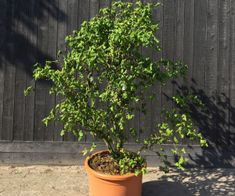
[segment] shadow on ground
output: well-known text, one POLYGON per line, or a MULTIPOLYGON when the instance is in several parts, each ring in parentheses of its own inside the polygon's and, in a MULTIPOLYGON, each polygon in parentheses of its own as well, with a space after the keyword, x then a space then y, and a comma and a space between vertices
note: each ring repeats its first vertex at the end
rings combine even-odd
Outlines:
POLYGON ((143 184, 143 196, 156 196, 154 195, 168 196, 175 195, 176 193, 176 191, 179 196, 188 196, 192 195, 189 190, 185 186, 178 182, 170 182, 164 180, 160 181, 153 181, 147 182, 143 184))
POLYGON ((171 174, 164 175, 158 179, 150 181, 143 183, 143 192, 142 196, 172 196, 176 195, 181 196, 190 196, 194 195, 207 196, 235 196, 235 171, 229 170, 218 169, 216 170, 190 170, 190 172, 171 173, 171 174))

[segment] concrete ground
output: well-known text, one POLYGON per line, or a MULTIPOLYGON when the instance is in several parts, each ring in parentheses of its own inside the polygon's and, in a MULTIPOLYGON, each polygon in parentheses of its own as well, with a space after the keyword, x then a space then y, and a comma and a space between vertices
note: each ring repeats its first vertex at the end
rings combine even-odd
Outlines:
MULTIPOLYGON (((0 166, 0 195, 3 196, 88 196, 87 176, 86 175, 83 166, 37 166, 0 166)), ((165 174, 159 171, 155 168, 149 168, 149 173, 144 176, 143 183, 143 196, 187 196, 197 195, 204 196, 222 196, 220 195, 229 196, 235 196, 235 169, 210 169, 206 170, 198 169, 192 169, 186 172, 179 172, 172 170, 169 174, 165 174)))

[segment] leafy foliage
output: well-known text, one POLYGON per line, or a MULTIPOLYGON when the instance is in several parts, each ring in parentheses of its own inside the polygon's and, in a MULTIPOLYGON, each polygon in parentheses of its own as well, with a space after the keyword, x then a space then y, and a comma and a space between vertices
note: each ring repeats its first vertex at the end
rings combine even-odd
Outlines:
MULTIPOLYGON (((183 166, 187 160, 186 154, 186 150, 184 146, 182 148, 180 145, 186 138, 192 141, 199 140, 202 147, 207 147, 208 145, 206 141, 203 137, 200 130, 198 130, 196 125, 194 125, 193 120, 191 116, 190 109, 190 105, 195 105, 198 107, 203 107, 202 102, 195 96, 191 94, 187 94, 189 95, 183 97, 181 96, 173 96, 172 99, 176 107, 171 111, 163 111, 165 117, 163 121, 158 124, 158 128, 155 133, 151 135, 151 137, 144 140, 144 144, 142 149, 150 149, 156 144, 160 145, 170 143, 168 144, 173 144, 173 148, 171 150, 172 154, 178 157, 178 158, 175 164, 180 169, 184 170, 183 166)), ((167 166, 168 163, 166 154, 164 148, 160 148, 160 152, 157 152, 159 156, 167 166)), ((165 165, 162 170, 166 170, 168 169, 165 165)))
MULTIPOLYGON (((124 145, 127 140, 124 130, 126 123, 134 118, 136 108, 144 112, 144 106, 146 102, 145 92, 156 82, 163 83, 172 78, 184 75, 187 70, 187 66, 179 62, 173 62, 163 59, 156 61, 152 61, 150 57, 143 56, 140 48, 150 48, 157 53, 161 50, 159 42, 155 34, 159 27, 152 19, 152 10, 160 4, 144 4, 139 1, 135 3, 125 3, 121 1, 115 1, 110 8, 105 8, 100 10, 99 14, 90 20, 82 23, 80 30, 74 32, 65 38, 68 46, 68 51, 63 57, 63 61, 47 61, 44 66, 37 64, 34 73, 35 80, 44 79, 52 81, 52 87, 50 92, 63 97, 62 101, 55 106, 43 121, 46 125, 52 120, 57 120, 63 122, 62 136, 67 132, 71 132, 80 140, 86 135, 90 135, 94 138, 102 139, 105 143, 113 156, 117 161, 124 174, 130 168, 137 163, 145 164, 139 153, 135 156, 125 150, 124 145), (62 64, 61 69, 52 69, 56 64, 62 64)), ((153 144, 162 144, 169 142, 179 143, 179 138, 200 139, 202 144, 206 144, 201 135, 193 126, 191 119, 184 113, 178 115, 175 110, 171 113, 166 113, 166 121, 159 124, 155 134, 144 140, 144 144, 142 149, 151 148, 153 144), (168 121, 170 117, 172 119, 170 123, 168 121)), ((137 130, 131 128, 127 131, 137 140, 137 130)), ((181 155, 177 165, 180 169, 185 159, 181 155)), ((173 97, 174 101, 179 104, 183 105, 181 98, 173 97)), ((184 149, 179 150, 174 149, 173 153, 185 153, 184 149)), ((144 173, 144 170, 136 171, 137 175, 140 172, 144 173)), ((95 142, 91 147, 95 149, 95 142)), ((84 153, 88 152, 85 148, 84 153)))

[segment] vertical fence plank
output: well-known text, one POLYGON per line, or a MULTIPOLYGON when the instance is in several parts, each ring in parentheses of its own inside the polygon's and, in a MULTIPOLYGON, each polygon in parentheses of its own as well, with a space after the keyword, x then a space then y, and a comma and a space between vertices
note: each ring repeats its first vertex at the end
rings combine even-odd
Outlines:
POLYGON ((217 87, 217 73, 218 61, 217 57, 218 49, 218 6, 218 0, 208 0, 208 4, 207 23, 207 43, 206 62, 205 66, 206 66, 205 72, 206 78, 205 85, 205 89, 208 95, 215 95, 217 87))
MULTIPOLYGON (((175 59, 176 61, 180 61, 183 63, 185 63, 183 58, 184 56, 184 27, 185 21, 184 23, 185 17, 184 19, 185 13, 185 0, 176 0, 175 8, 176 12, 175 22, 176 26, 175 33, 175 59)), ((181 77, 178 78, 175 78, 173 82, 173 95, 177 94, 179 89, 177 88, 185 84, 185 80, 181 77)))
MULTIPOLYGON (((175 51, 175 60, 178 61, 185 63, 184 60, 184 40, 185 34, 184 36, 184 31, 185 17, 184 19, 185 13, 185 0, 176 0, 176 21, 176 32, 175 30, 176 41, 175 46, 176 44, 175 51)), ((177 94, 179 89, 177 88, 180 86, 185 85, 186 82, 185 78, 179 77, 174 80, 174 83, 177 83, 173 85, 174 95, 177 94)))
POLYGON ((183 54, 184 50, 183 52, 184 47, 183 43, 184 37, 184 24, 185 4, 185 0, 177 0, 176 3, 176 8, 175 6, 176 12, 176 47, 175 56, 176 60, 178 60, 182 61, 183 60, 184 52, 183 54))
MULTIPOLYGON (((175 58, 175 48, 176 34, 175 36, 176 26, 175 21, 176 15, 176 11, 175 9, 176 5, 176 1, 166 0, 164 0, 163 3, 163 38, 162 42, 163 46, 162 47, 163 57, 170 60, 174 60, 175 58)), ((172 103, 169 99, 173 94, 173 86, 170 80, 164 85, 162 87, 162 109, 171 109, 172 107, 172 103)))
POLYGON ((2 139, 2 135, 4 130, 2 128, 3 118, 2 120, 3 112, 3 105, 4 87, 4 76, 5 62, 6 64, 5 59, 6 59, 4 55, 5 55, 5 47, 4 47, 7 42, 6 43, 7 33, 7 0, 2 0, 4 1, 0 1, 1 12, 0 13, 0 38, 1 36, 0 43, 0 140, 2 139))
POLYGON ((24 131, 25 103, 25 98, 23 92, 25 88, 26 75, 25 64, 26 57, 24 57, 25 55, 25 51, 27 51, 28 40, 27 33, 27 27, 24 22, 24 17, 26 17, 29 4, 25 5, 25 2, 21 0, 17 1, 15 1, 15 5, 17 8, 15 11, 16 16, 15 19, 16 30, 15 35, 15 41, 14 46, 16 51, 14 56, 15 60, 16 69, 15 78, 15 86, 14 107, 14 111, 13 132, 13 139, 16 140, 23 140, 24 135, 24 131))
POLYGON ((68 18, 68 32, 66 33, 71 34, 72 34, 73 31, 78 29, 78 22, 79 16, 78 18, 79 12, 79 1, 75 0, 69 0, 68 3, 68 12, 67 10, 68 18))
POLYGON ((218 39, 219 43, 218 60, 218 64, 217 71, 219 73, 217 76, 217 90, 218 94, 217 99, 217 106, 220 110, 220 114, 217 115, 217 125, 222 129, 217 129, 214 133, 214 137, 212 138, 214 142, 214 145, 219 145, 225 147, 223 148, 228 147, 229 135, 229 117, 228 106, 224 106, 228 104, 229 89, 230 81, 230 74, 229 61, 230 39, 229 40, 230 34, 230 0, 222 0, 224 1, 219 1, 219 19, 220 17, 219 24, 219 35, 218 39), (215 138, 219 137, 219 139, 215 138))
POLYGON ((89 0, 90 5, 89 3, 90 14, 89 18, 91 18, 97 15, 100 7, 99 0, 89 0))
MULTIPOLYGON (((161 93, 162 93, 161 89, 161 85, 160 83, 156 83, 152 88, 153 93, 157 94, 156 95, 156 99, 155 97, 151 102, 151 129, 153 133, 156 128, 156 126, 161 120, 161 111, 162 99, 161 93)), ((162 33, 163 25, 163 7, 161 6, 157 8, 156 8, 153 13, 153 17, 156 22, 160 24, 159 29, 155 34, 159 40, 162 48, 163 31, 162 33)), ((157 54, 154 50, 152 53, 152 59, 158 61, 162 56, 162 51, 158 53, 157 54)), ((157 0, 153 0, 153 4, 154 3, 160 2, 157 0)))
MULTIPOLYGON (((206 46, 207 36, 207 25, 206 27, 207 21, 207 0, 195 0, 194 3, 195 14, 194 21, 194 43, 193 64, 193 71, 192 76, 195 83, 193 83, 191 87, 197 91, 201 89, 204 89, 205 83, 205 76, 206 52, 207 44, 206 46)), ((200 116, 194 118, 196 118, 196 119, 200 118, 200 116)))
POLYGON ((205 74, 205 88, 203 89, 203 93, 206 111, 210 111, 205 113, 203 117, 200 118, 204 120, 203 121, 202 129, 205 130, 205 135, 206 137, 210 142, 213 141, 214 133, 219 131, 220 132, 224 131, 219 127, 219 126, 216 118, 220 112, 216 106, 216 102, 215 99, 217 92, 217 75, 220 73, 217 73, 218 66, 220 66, 218 63, 218 6, 219 1, 215 0, 208 0, 207 23, 207 40, 206 45, 207 43, 206 51, 204 55, 205 57, 206 55, 205 74), (212 112, 215 111, 217 112, 212 112))
POLYGON ((102 8, 110 7, 111 3, 111 1, 109 0, 100 0, 99 7, 102 8))
MULTIPOLYGON (((53 13, 48 12, 48 24, 47 43, 47 49, 46 54, 51 58, 46 60, 53 60, 56 58, 57 50, 57 16, 58 4, 57 0, 48 0, 47 3, 47 5, 53 13)), ((50 111, 55 105, 55 95, 51 95, 48 93, 50 86, 49 84, 45 90, 45 107, 44 116, 48 115, 50 111)), ((50 122, 45 128, 45 131, 43 140, 46 141, 53 141, 54 134, 55 124, 54 122, 50 122)))
MULTIPOLYGON (((72 34, 72 31, 77 29, 78 27, 78 15, 79 11, 78 6, 79 6, 79 2, 75 0, 68 0, 67 13, 68 19, 67 34, 72 34)), ((64 140, 67 141, 75 141, 76 139, 72 132, 66 132, 66 134, 64 136, 64 140)))
POLYGON ((230 77, 231 81, 230 88, 230 112, 229 116, 230 116, 229 122, 230 128, 230 138, 229 145, 230 149, 234 149, 235 147, 235 1, 231 0, 231 12, 230 33, 231 31, 230 44, 231 48, 230 49, 230 77))
POLYGON ((87 21, 89 19, 90 15, 90 5, 89 0, 85 1, 85 2, 81 0, 79 0, 79 22, 80 26, 83 22, 83 21, 87 21))
MULTIPOLYGON (((63 54, 66 50, 66 47, 65 38, 67 34, 67 26, 68 22, 67 13, 67 0, 58 0, 58 8, 59 10, 57 14, 57 18, 58 22, 57 27, 57 50, 62 52, 63 54)), ((54 137, 54 141, 62 141, 63 139, 64 138, 60 136, 60 131, 63 127, 62 123, 58 122, 55 122, 54 137)), ((62 97, 60 96, 56 96, 56 104, 60 103, 62 101, 62 97)), ((63 60, 61 57, 61 64, 63 64, 63 60)), ((58 65, 61 66, 63 65, 58 65)))
POLYGON ((188 74, 187 83, 189 86, 191 83, 192 75, 193 57, 193 53, 194 49, 193 45, 194 45, 193 39, 194 35, 194 0, 189 0, 185 1, 185 9, 184 34, 188 36, 184 36, 184 64, 185 62, 188 66, 189 64, 189 70, 188 74))
MULTIPOLYGON (((185 0, 176 0, 176 8, 175 6, 176 12, 176 22, 175 20, 176 25, 176 29, 175 33, 176 39, 175 46, 176 44, 175 51, 175 59, 176 61, 180 61, 185 64, 184 59, 184 31, 185 17, 184 19, 185 13, 185 0)), ((181 94, 180 93, 180 88, 182 88, 182 86, 185 86, 186 80, 186 78, 184 77, 177 77, 179 78, 175 78, 173 82, 173 95, 181 94)), ((184 141, 180 144, 184 144, 186 142, 184 141)))
MULTIPOLYGON (((183 61, 184 51, 184 26, 185 22, 184 24, 185 17, 184 19, 185 11, 185 0, 176 0, 176 8, 175 6, 176 12, 176 22, 175 20, 176 25, 176 29, 175 34, 176 38, 175 45, 176 45, 175 50, 175 59, 176 61, 180 61, 184 63, 183 61)), ((183 85, 185 81, 181 77, 175 79, 179 86, 183 85)), ((174 84, 174 94, 176 94, 177 89, 177 85, 175 86, 174 84)))
MULTIPOLYGON (((28 25, 27 34, 29 45, 28 43, 27 50, 26 49, 28 58, 27 62, 25 62, 26 69, 26 87, 31 86, 35 87, 35 83, 32 78, 33 66, 34 65, 36 61, 37 41, 37 18, 35 12, 36 14, 36 0, 31 0, 28 6, 27 14, 26 18, 30 18, 30 20, 28 20, 28 25)), ((24 141, 32 141, 33 139, 34 125, 34 110, 35 112, 34 104, 34 100, 35 94, 33 90, 29 95, 25 97, 25 103, 24 132, 24 141)))
POLYGON ((194 30, 194 60, 193 73, 193 77, 196 81, 197 85, 197 88, 203 88, 205 83, 205 73, 204 75, 205 69, 205 62, 206 42, 206 35, 207 37, 206 30, 206 21, 207 17, 206 13, 207 9, 207 1, 203 0, 199 0, 195 1, 195 7, 194 30))
POLYGON ((16 30, 14 25, 15 9, 15 1, 8 0, 10 1, 7 1, 7 33, 6 51, 7 49, 5 57, 6 59, 5 64, 4 77, 4 93, 3 102, 2 131, 3 129, 2 136, 2 140, 13 140, 13 119, 14 105, 15 75, 14 55, 16 51, 14 47, 15 35, 16 30))
MULTIPOLYGON (((183 56, 183 63, 187 64, 189 67, 189 69, 186 78, 184 78, 182 86, 188 89, 190 89, 190 88, 192 84, 193 70, 193 66, 194 55, 193 57, 194 51, 194 21, 195 15, 194 0, 185 0, 184 11, 184 29, 183 48, 183 52, 182 50, 183 56)), ((183 141, 183 143, 186 143, 186 141, 183 141)))
MULTIPOLYGON (((48 6, 47 1, 38 1, 37 4, 38 29, 37 48, 38 46, 37 61, 43 66, 48 58, 48 57, 45 53, 47 52, 48 46, 48 17, 49 13, 48 10, 44 9, 45 6, 48 6)), ((35 85, 36 92, 35 93, 35 123, 34 136, 34 140, 38 140, 43 141, 44 139, 45 130, 45 126, 42 122, 42 121, 45 116, 45 101, 46 95, 48 92, 48 83, 45 81, 37 81, 35 85)))

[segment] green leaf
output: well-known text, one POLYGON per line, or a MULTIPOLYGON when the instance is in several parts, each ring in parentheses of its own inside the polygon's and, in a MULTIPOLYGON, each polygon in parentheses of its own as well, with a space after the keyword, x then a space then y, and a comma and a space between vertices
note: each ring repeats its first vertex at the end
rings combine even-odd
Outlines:
POLYGON ((132 120, 134 118, 134 114, 127 114, 126 118, 129 120, 132 120))
POLYGON ((96 149, 96 145, 93 141, 91 148, 90 147, 90 152, 94 151, 95 147, 96 149))
POLYGON ((83 154, 84 157, 88 152, 88 149, 86 148, 84 148, 82 152, 83 154))
POLYGON ((186 152, 185 148, 182 148, 181 151, 184 155, 186 152))
POLYGON ((60 133, 60 135, 61 137, 65 135, 65 130, 61 130, 60 133))
POLYGON ((34 87, 31 86, 27 87, 24 91, 24 96, 27 96, 32 92, 33 88, 34 87))
POLYGON ((204 139, 200 139, 200 145, 203 147, 208 147, 207 141, 204 139))
POLYGON ((78 133, 78 140, 81 141, 84 136, 84 134, 82 130, 81 129, 78 133))

